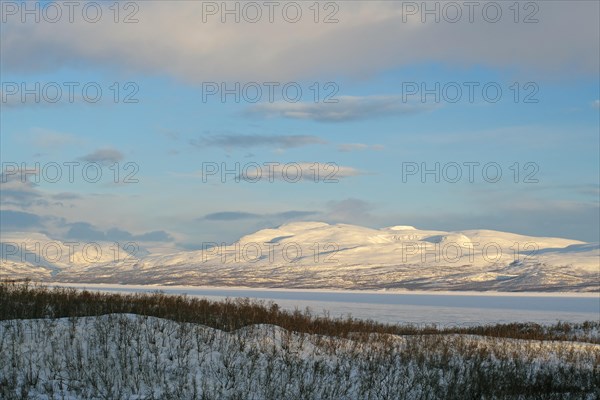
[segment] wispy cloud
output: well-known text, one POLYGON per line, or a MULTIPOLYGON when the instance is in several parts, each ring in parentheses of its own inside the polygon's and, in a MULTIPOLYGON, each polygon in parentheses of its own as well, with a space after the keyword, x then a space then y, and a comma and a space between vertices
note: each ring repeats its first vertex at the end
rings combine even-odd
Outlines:
POLYGON ((379 151, 384 149, 384 146, 380 145, 370 145, 362 143, 344 143, 346 144, 341 144, 337 146, 338 151, 343 152, 350 152, 359 151, 372 150, 379 151))
POLYGON ((168 139, 173 141, 177 141, 179 140, 181 136, 179 132, 174 130, 169 129, 159 128, 158 130, 158 134, 168 139))
POLYGON ((261 214, 236 211, 225 211, 208 214, 201 218, 202 220, 216 221, 220 221, 224 222, 229 221, 250 220, 257 219, 276 219, 287 220, 303 218, 320 214, 315 211, 303 211, 291 210, 283 212, 267 214, 261 214))
POLYGON ((264 168, 247 168, 238 178, 250 181, 264 180, 265 181, 284 181, 288 182, 309 181, 325 182, 327 183, 336 182, 340 179, 357 176, 366 174, 364 172, 352 167, 339 165, 335 163, 311 163, 304 162, 300 163, 284 163, 272 164, 264 168))
POLYGON ((117 228, 112 228, 105 231, 96 227, 88 222, 74 222, 67 225, 69 228, 65 236, 67 239, 71 239, 95 241, 123 241, 156 242, 168 242, 173 241, 173 237, 168 233, 162 230, 136 234, 117 228))
POLYGON ((121 152, 115 149, 111 148, 103 148, 95 151, 80 158, 84 161, 98 163, 104 165, 108 165, 113 164, 122 160, 124 156, 121 152))
POLYGON ((67 133, 39 128, 34 128, 32 131, 30 142, 33 146, 40 148, 50 149, 63 147, 80 143, 82 141, 77 136, 67 133))
POLYGON ((202 219, 213 221, 234 221, 252 219, 257 219, 262 217, 262 215, 253 213, 234 211, 225 211, 221 212, 218 212, 205 215, 202 219))
POLYGON ((172 176, 180 178, 199 178, 209 182, 236 182, 245 181, 255 183, 261 182, 270 183, 282 181, 287 183, 308 182, 316 182, 333 183, 346 178, 364 175, 370 175, 371 172, 360 170, 353 167, 340 165, 332 162, 294 162, 286 163, 270 161, 271 162, 252 162, 252 164, 233 163, 230 165, 213 163, 216 172, 210 171, 204 172, 200 170, 188 173, 181 173, 171 172, 172 176), (227 167, 229 169, 227 173, 236 173, 232 168, 237 168, 237 174, 234 178, 230 177, 226 178, 222 175, 227 167))
POLYGON ((328 211, 326 214, 326 220, 334 222, 348 222, 352 223, 361 222, 365 222, 373 218, 370 212, 374 209, 372 204, 363 200, 355 198, 348 198, 340 201, 331 201, 327 203, 328 211))
POLYGON ((311 145, 316 145, 325 144, 326 141, 316 136, 310 135, 252 135, 230 134, 224 134, 220 135, 212 135, 190 140, 190 144, 196 147, 202 148, 209 147, 219 147, 225 149, 241 148, 260 147, 272 147, 280 149, 286 149, 311 145))
POLYGON ((37 215, 30 213, 18 211, 8 210, 0 210, 0 230, 25 229, 42 226, 42 219, 37 215))
POLYGON ((369 119, 378 117, 411 115, 434 109, 433 105, 421 103, 411 103, 404 101, 401 96, 366 96, 362 97, 352 96, 340 96, 337 103, 297 103, 283 102, 263 103, 250 106, 247 110, 247 114, 268 117, 277 117, 293 119, 310 120, 322 122, 340 122, 369 119))
POLYGON ((43 205, 47 203, 43 198, 42 193, 38 190, 37 186, 41 172, 39 168, 33 167, 22 168, 19 166, 6 164, 0 174, 0 205, 7 206, 15 206, 24 209, 36 204, 43 205))

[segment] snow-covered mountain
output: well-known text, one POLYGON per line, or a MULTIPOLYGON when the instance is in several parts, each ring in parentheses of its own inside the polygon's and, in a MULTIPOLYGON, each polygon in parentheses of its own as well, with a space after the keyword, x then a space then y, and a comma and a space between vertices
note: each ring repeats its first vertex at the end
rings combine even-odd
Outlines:
POLYGON ((30 278, 36 280, 59 282, 150 284, 170 285, 275 287, 284 288, 460 290, 539 291, 599 291, 600 245, 567 239, 528 236, 489 230, 469 230, 453 232, 422 230, 409 226, 396 226, 379 229, 343 224, 332 225, 320 222, 294 222, 272 229, 264 229, 243 237, 233 244, 204 243, 203 250, 181 252, 149 253, 133 247, 109 243, 78 243, 57 242, 44 235, 27 233, 2 234, 0 278, 30 278))

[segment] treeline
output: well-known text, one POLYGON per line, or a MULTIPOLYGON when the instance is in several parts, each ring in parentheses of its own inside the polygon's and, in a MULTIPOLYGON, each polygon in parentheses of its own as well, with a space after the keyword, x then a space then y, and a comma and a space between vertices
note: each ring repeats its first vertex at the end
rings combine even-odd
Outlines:
POLYGON ((331 318, 312 314, 309 310, 285 311, 275 303, 246 299, 229 299, 221 301, 214 301, 183 295, 168 295, 160 292, 127 294, 96 292, 60 287, 49 287, 28 282, 2 281, 0 285, 0 320, 95 316, 117 313, 126 313, 163 318, 179 322, 196 323, 229 332, 251 325, 262 324, 276 325, 293 332, 341 337, 365 338, 372 334, 416 335, 439 334, 470 334, 494 337, 537 340, 577 341, 600 343, 600 337, 589 333, 600 331, 600 322, 592 321, 576 324, 559 322, 551 327, 532 323, 521 323, 501 324, 472 327, 456 327, 418 326, 410 324, 385 324, 370 320, 363 320, 351 318, 331 318))

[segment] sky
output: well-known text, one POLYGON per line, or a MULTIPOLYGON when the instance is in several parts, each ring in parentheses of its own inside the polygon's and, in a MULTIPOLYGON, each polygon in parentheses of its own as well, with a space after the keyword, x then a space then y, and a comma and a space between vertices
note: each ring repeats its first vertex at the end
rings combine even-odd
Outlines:
POLYGON ((600 3, 596 1, 480 2, 325 1, 271 2, 131 1, 109 2, 2 2, 0 42, 1 107, 0 126, 0 232, 39 232, 59 240, 100 241, 135 241, 149 248, 199 249, 204 242, 231 242, 246 234, 293 221, 321 221, 379 227, 405 225, 438 230, 492 229, 536 236, 564 237, 591 242, 600 242, 600 3))

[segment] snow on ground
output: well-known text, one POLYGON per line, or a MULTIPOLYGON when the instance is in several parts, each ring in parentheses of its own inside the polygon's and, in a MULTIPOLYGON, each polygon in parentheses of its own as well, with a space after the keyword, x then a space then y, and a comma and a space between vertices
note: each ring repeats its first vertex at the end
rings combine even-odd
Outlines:
POLYGON ((515 340, 462 335, 396 336, 386 335, 371 335, 367 338, 344 339, 290 332, 273 325, 254 325, 229 333, 195 324, 179 323, 158 318, 124 314, 111 314, 98 317, 0 321, 0 398, 7 399, 81 399, 342 399, 454 399, 487 397, 526 398, 541 393, 547 394, 546 398, 597 398, 600 379, 597 372, 600 367, 600 345, 586 343, 515 340))

